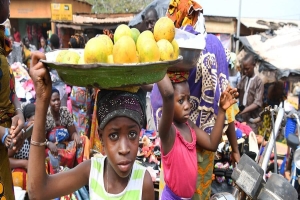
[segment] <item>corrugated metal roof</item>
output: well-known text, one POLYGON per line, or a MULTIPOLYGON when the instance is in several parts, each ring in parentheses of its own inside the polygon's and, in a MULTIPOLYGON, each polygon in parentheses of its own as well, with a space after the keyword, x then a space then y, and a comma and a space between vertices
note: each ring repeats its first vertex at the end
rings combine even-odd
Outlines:
POLYGON ((111 18, 109 17, 102 19, 95 18, 86 16, 73 15, 73 23, 78 24, 90 23, 93 24, 99 24, 116 23, 126 23, 126 24, 135 16, 120 17, 116 17, 111 18))
POLYGON ((284 28, 274 31, 276 35, 266 40, 262 40, 262 35, 253 35, 240 38, 240 41, 249 49, 259 56, 262 61, 260 64, 260 70, 271 71, 275 69, 279 70, 277 72, 278 78, 287 77, 293 73, 300 75, 300 64, 298 60, 298 55, 300 51, 300 32, 299 28, 291 27, 284 27, 284 28))
MULTIPOLYGON (((132 18, 133 20, 134 14, 130 15, 121 17, 109 17, 109 15, 108 14, 106 18, 101 18, 101 19, 93 17, 78 15, 73 15, 73 20, 71 23, 74 24, 114 24, 119 23, 117 24, 123 23, 128 24, 128 23, 132 18)), ((55 21, 55 22, 62 23, 70 23, 70 22, 59 21, 55 21)))
POLYGON ((85 3, 92 6, 94 5, 85 0, 76 0, 76 1, 85 3))
POLYGON ((292 23, 296 25, 300 28, 300 20, 288 20, 284 19, 284 20, 273 19, 269 19, 253 18, 241 18, 241 23, 245 25, 248 28, 254 28, 267 30, 271 28, 268 26, 271 23, 275 23, 275 26, 279 26, 280 22, 281 23, 288 25, 292 23), (267 25, 265 25, 257 23, 259 20, 266 23, 267 25))

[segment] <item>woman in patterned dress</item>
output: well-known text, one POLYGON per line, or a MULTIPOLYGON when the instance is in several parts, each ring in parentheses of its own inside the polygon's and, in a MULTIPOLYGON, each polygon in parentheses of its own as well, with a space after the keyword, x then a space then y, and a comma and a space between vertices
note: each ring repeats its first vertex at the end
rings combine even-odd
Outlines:
POLYGON ((90 157, 83 155, 83 150, 85 142, 87 139, 86 137, 82 137, 78 134, 74 125, 72 114, 68 111, 67 107, 61 106, 60 95, 57 89, 53 88, 51 97, 50 104, 47 114, 46 121, 46 138, 48 139, 46 152, 48 155, 49 172, 52 174, 60 171, 61 167, 73 168, 76 164, 81 163, 83 159, 87 159, 90 157))

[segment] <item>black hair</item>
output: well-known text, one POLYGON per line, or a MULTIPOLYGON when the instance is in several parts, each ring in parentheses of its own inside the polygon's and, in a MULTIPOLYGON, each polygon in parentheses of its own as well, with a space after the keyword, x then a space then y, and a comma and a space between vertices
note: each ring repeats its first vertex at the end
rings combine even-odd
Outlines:
POLYGON ((69 47, 72 48, 84 48, 85 46, 85 42, 83 36, 76 34, 73 37, 72 35, 69 41, 69 47))
POLYGON ((273 83, 269 86, 268 91, 267 97, 269 101, 274 103, 275 105, 279 105, 286 97, 284 86, 284 82, 280 80, 277 81, 273 83))
POLYGON ((4 23, 6 19, 10 17, 9 8, 9 0, 0 0, 0 23, 4 23), (5 15, 8 14, 7 16, 5 15))
POLYGON ((56 93, 58 93, 60 96, 60 94, 59 90, 53 87, 52 86, 52 90, 51 94, 56 93))
POLYGON ((144 20, 146 15, 151 12, 153 12, 158 20, 158 14, 156 10, 153 6, 152 6, 148 8, 142 16, 143 21, 144 20))
POLYGON ((60 43, 59 38, 57 34, 52 34, 50 38, 50 42, 55 49, 59 49, 60 47, 60 43))
POLYGON ((23 112, 23 113, 25 120, 30 118, 31 117, 35 115, 35 104, 31 103, 29 105, 28 103, 25 107, 24 105, 23 112))
POLYGON ((25 45, 25 40, 28 39, 29 40, 28 36, 24 36, 22 40, 25 45))
POLYGON ((70 48, 80 48, 75 38, 70 38, 69 44, 70 48))
POLYGON ((242 60, 243 62, 247 61, 251 59, 251 60, 253 64, 253 65, 257 65, 256 64, 258 60, 258 56, 251 52, 247 52, 243 59, 242 60))

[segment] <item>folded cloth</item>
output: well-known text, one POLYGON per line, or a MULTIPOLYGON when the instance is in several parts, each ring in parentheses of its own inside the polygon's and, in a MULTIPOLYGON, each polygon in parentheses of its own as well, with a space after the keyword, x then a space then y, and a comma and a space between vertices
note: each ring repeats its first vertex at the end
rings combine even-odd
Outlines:
POLYGON ((172 83, 177 83, 187 81, 189 76, 189 72, 187 71, 182 71, 180 72, 168 72, 168 75, 172 83))
POLYGON ((251 127, 245 124, 241 123, 237 121, 235 121, 235 127, 239 129, 248 136, 249 136, 250 132, 252 131, 251 127))
POLYGON ((181 29, 187 32, 191 33, 195 35, 197 35, 201 32, 194 31, 196 30, 190 25, 186 25, 182 27, 181 28, 181 29))
POLYGON ((228 123, 230 123, 234 121, 235 121, 235 117, 239 112, 239 108, 236 102, 235 104, 231 105, 226 111, 226 116, 228 123))

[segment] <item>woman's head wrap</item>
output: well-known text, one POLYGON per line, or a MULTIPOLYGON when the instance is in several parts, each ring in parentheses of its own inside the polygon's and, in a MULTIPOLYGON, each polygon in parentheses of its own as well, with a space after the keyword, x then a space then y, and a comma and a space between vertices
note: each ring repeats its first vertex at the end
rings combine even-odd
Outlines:
POLYGON ((168 71, 168 73, 167 73, 172 83, 178 83, 183 82, 188 80, 189 75, 189 71, 182 71, 174 72, 168 71))
POLYGON ((69 47, 72 48, 84 48, 85 46, 85 40, 83 36, 79 34, 74 34, 76 35, 72 35, 69 41, 69 47))
POLYGON ((199 14, 200 13, 202 12, 202 7, 196 1, 192 0, 171 0, 169 6, 169 8, 167 12, 167 17, 169 17, 174 23, 176 28, 179 28, 183 26, 188 25, 194 26, 197 22, 199 14))
POLYGON ((98 110, 98 122, 101 130, 105 127, 108 122, 116 117, 128 117, 134 121, 142 128, 145 122, 146 117, 145 114, 145 101, 143 100, 144 94, 140 89, 137 93, 133 93, 122 91, 101 90, 98 94, 98 100, 97 104, 98 110))
POLYGON ((203 10, 199 2, 199 0, 170 0, 169 9, 168 7, 167 16, 168 17, 173 21, 176 28, 181 28, 186 29, 183 27, 188 26, 192 27, 195 31, 185 30, 187 31, 194 34, 202 34, 206 35, 205 20, 203 14, 203 10))
POLYGON ((55 33, 51 35, 50 39, 50 43, 54 49, 59 49, 60 47, 60 40, 57 34, 56 35, 55 33))
POLYGON ((31 117, 35 115, 35 104, 31 104, 33 103, 29 104, 28 103, 25 107, 24 105, 23 112, 23 113, 25 120, 30 118, 31 117))

